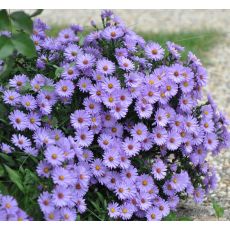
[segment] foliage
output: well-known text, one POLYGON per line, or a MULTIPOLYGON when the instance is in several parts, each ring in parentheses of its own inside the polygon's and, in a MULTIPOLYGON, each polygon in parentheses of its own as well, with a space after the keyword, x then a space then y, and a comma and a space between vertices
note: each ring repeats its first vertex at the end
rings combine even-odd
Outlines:
POLYGON ((224 215, 224 208, 217 202, 213 199, 212 201, 212 205, 215 212, 216 217, 219 219, 223 217, 224 215))

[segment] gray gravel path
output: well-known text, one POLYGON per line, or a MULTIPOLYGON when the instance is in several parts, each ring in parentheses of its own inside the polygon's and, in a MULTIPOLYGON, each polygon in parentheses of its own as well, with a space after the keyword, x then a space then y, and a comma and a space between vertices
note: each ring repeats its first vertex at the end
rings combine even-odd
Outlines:
MULTIPOLYGON (((146 31, 157 32, 161 31, 170 32, 189 31, 193 30, 193 31, 209 29, 221 31, 225 34, 223 40, 219 43, 209 52, 208 56, 210 64, 207 66, 209 73, 209 83, 206 90, 210 91, 219 106, 228 116, 230 119, 230 34, 230 10, 114 10, 126 23, 129 27, 137 31, 146 31)), ((208 199, 203 205, 195 205, 189 201, 185 203, 181 204, 179 211, 180 215, 186 215, 191 216, 196 220, 216 220, 210 201, 211 197, 215 197, 225 209, 224 220, 230 220, 230 151, 228 150, 219 155, 217 158, 211 160, 216 167, 220 178, 219 187, 208 199)), ((78 23, 82 25, 88 26, 91 19, 95 19, 96 23, 100 21, 100 10, 46 10, 41 16, 47 23, 52 24, 66 25, 72 23, 78 23)))

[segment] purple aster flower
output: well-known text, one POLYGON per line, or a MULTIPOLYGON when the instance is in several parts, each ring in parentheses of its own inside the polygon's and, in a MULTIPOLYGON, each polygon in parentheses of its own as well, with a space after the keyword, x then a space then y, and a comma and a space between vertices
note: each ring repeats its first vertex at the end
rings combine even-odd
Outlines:
POLYGON ((115 188, 115 192, 118 197, 120 200, 124 200, 128 198, 129 196, 129 184, 123 181, 119 181, 116 185, 115 188))
POLYGON ((196 149, 192 150, 195 152, 192 152, 191 156, 190 154, 190 158, 193 164, 196 165, 204 163, 204 161, 207 155, 207 150, 204 149, 203 145, 200 145, 202 146, 198 146, 196 149))
POLYGON ((80 91, 85 92, 89 92, 90 88, 91 88, 92 84, 91 80, 88 78, 83 77, 81 78, 80 78, 78 82, 78 86, 80 90, 80 91))
POLYGON ((73 181, 73 179, 68 170, 64 168, 60 167, 55 167, 52 172, 52 178, 54 183, 65 187, 68 187, 68 185, 71 185, 73 181))
POLYGON ((113 116, 114 117, 118 120, 126 116, 127 112, 128 112, 128 108, 127 105, 123 104, 120 102, 119 102, 115 104, 114 105, 111 109, 110 111, 113 116))
POLYGON ((5 143, 1 143, 3 144, 0 144, 0 148, 3 153, 9 154, 13 152, 14 150, 12 147, 5 143))
POLYGON ((62 219, 65 221, 76 221, 77 216, 76 211, 74 208, 62 208, 60 212, 61 218, 62 219))
POLYGON ((123 36, 124 33, 123 32, 121 28, 112 26, 110 27, 106 27, 102 33, 102 37, 106 39, 107 40, 115 40, 123 36))
POLYGON ((168 204, 167 201, 163 200, 159 201, 161 202, 158 202, 156 206, 158 207, 160 212, 162 216, 163 217, 167 216, 170 212, 170 209, 168 204))
POLYGON ((102 100, 102 98, 101 98, 104 93, 102 89, 102 87, 101 83, 96 83, 96 84, 91 86, 89 90, 90 96, 90 98, 96 102, 101 102, 102 100))
POLYGON ((111 93, 116 90, 120 89, 120 82, 117 78, 113 77, 108 77, 110 78, 105 78, 103 82, 102 83, 102 89, 106 91, 107 93, 111 93))
POLYGON ((173 190, 172 183, 173 182, 167 181, 166 181, 163 186, 163 190, 165 194, 169 196, 173 196, 176 192, 174 188, 173 190))
POLYGON ((161 145, 165 144, 168 136, 166 129, 162 127, 155 127, 153 130, 153 137, 156 144, 161 146, 161 145))
POLYGON ((180 200, 178 196, 177 195, 173 195, 173 196, 168 197, 167 202, 171 210, 176 210, 177 205, 178 205, 180 200))
POLYGON ((73 94, 74 90, 74 85, 72 81, 68 80, 60 80, 60 81, 56 83, 56 85, 55 89, 58 95, 62 97, 69 97, 73 94))
POLYGON ((160 108, 156 111, 155 116, 155 120, 158 126, 166 127, 164 126, 166 126, 168 122, 168 118, 165 110, 161 108, 160 108))
POLYGON ((31 95, 27 95, 29 94, 22 96, 21 99, 21 104, 28 110, 32 110, 36 109, 37 105, 35 98, 31 95))
POLYGON ((149 103, 145 103, 138 101, 135 104, 135 110, 139 117, 140 118, 150 118, 153 112, 153 106, 149 103))
POLYGON ((171 184, 172 188, 176 190, 178 192, 180 192, 184 190, 188 184, 189 182, 189 178, 187 172, 182 172, 178 174, 174 174, 171 179, 171 184))
POLYGON ((199 187, 200 188, 195 189, 193 194, 193 198, 196 203, 202 203, 204 198, 205 193, 203 189, 199 187))
POLYGON ((170 131, 168 134, 168 136, 166 144, 168 149, 171 150, 175 150, 179 148, 181 144, 181 137, 178 133, 174 131, 170 131))
POLYGON ((3 101, 7 104, 12 105, 10 106, 14 106, 20 102, 20 94, 15 91, 11 90, 8 90, 4 91, 3 97, 3 101))
POLYGON ((198 125, 197 119, 193 117, 190 115, 188 115, 184 120, 184 125, 185 131, 189 132, 190 133, 196 133, 198 125))
POLYGON ((187 79, 183 80, 180 84, 180 88, 182 91, 182 92, 186 94, 191 92, 193 90, 194 86, 194 80, 192 79, 187 79))
POLYGON ((128 56, 128 52, 127 49, 123 48, 116 48, 115 51, 115 55, 117 59, 120 57, 127 57, 128 56))
POLYGON ((138 194, 137 199, 137 204, 141 210, 145 210, 145 211, 149 209, 151 207, 152 203, 151 201, 152 199, 149 193, 143 192, 142 192, 138 194))
POLYGON ((13 126, 15 129, 20 130, 25 130, 27 127, 28 120, 26 114, 19 110, 13 110, 15 111, 11 112, 9 116, 10 122, 13 126))
POLYGON ((144 191, 142 192, 147 192, 151 189, 153 185, 153 181, 152 177, 146 174, 143 174, 139 176, 136 181, 136 185, 141 192, 144 191))
POLYGON ((72 113, 70 117, 71 119, 71 125, 76 129, 78 129, 89 126, 90 122, 90 117, 87 111, 83 110, 76 110, 73 114, 72 113))
POLYGON ((49 145, 45 151, 45 153, 44 153, 47 160, 50 164, 54 166, 58 166, 62 164, 63 160, 64 160, 63 151, 62 149, 58 147, 53 145, 49 145))
POLYGON ((62 43, 69 44, 67 43, 71 42, 77 41, 77 38, 74 32, 69 28, 65 29, 64 29, 59 32, 58 36, 58 40, 62 42, 62 43))
POLYGON ((31 147, 25 147, 24 150, 26 154, 36 157, 38 156, 38 149, 31 147))
POLYGON ((118 97, 117 99, 118 95, 117 96, 116 92, 113 92, 111 93, 107 93, 103 95, 102 100, 105 105, 110 108, 114 107, 118 101, 118 97))
POLYGON ((89 54, 80 54, 77 56, 76 63, 77 65, 80 70, 84 70, 90 68, 94 65, 95 59, 93 55, 89 54))
POLYGON ((32 112, 27 115, 28 120, 27 125, 28 129, 33 130, 35 130, 41 126, 41 119, 40 115, 37 114, 39 113, 32 112))
POLYGON ((63 69, 63 73, 62 71, 61 77, 65 80, 75 80, 79 74, 79 72, 76 67, 77 66, 75 66, 71 64, 66 64, 62 67, 63 69))
POLYGON ((131 72, 129 73, 124 75, 126 84, 127 86, 136 88, 137 87, 141 85, 142 81, 141 76, 140 78, 140 73, 136 72, 131 72))
POLYGON ((30 220, 27 214, 25 213, 27 212, 22 211, 24 210, 19 209, 16 214, 17 216, 17 220, 20 221, 26 221, 30 220))
POLYGON ((168 72, 169 78, 176 83, 179 83, 183 81, 184 79, 183 73, 184 69, 184 67, 180 64, 176 64, 172 65, 170 68, 169 66, 168 72))
POLYGON ((101 159, 95 159, 91 164, 92 173, 96 176, 102 176, 105 171, 105 165, 104 167, 103 163, 101 159))
POLYGON ((146 151, 150 150, 153 146, 154 141, 153 134, 152 134, 149 132, 147 132, 147 136, 141 143, 141 148, 146 151))
POLYGON ((110 217, 115 219, 119 217, 120 212, 120 208, 118 203, 114 202, 110 203, 109 202, 107 209, 108 209, 108 213, 110 217))
POLYGON ((199 86, 205 86, 207 85, 207 81, 208 77, 207 72, 205 68, 201 66, 200 65, 197 69, 197 73, 195 74, 195 78, 197 81, 199 86))
POLYGON ((20 134, 16 135, 18 134, 13 134, 11 139, 12 143, 20 149, 21 149, 21 150, 31 146, 31 143, 29 139, 23 135, 20 134))
POLYGON ((66 47, 68 48, 65 48, 64 53, 65 58, 69 61, 76 61, 78 55, 82 55, 83 54, 82 50, 79 46, 74 44, 71 44, 66 47))
POLYGON ((143 91, 142 94, 145 99, 150 103, 152 104, 156 103, 159 99, 159 93, 158 88, 157 90, 155 86, 150 86, 152 85, 148 86, 144 88, 143 87, 143 91))
POLYGON ((121 176, 122 180, 127 181, 127 183, 134 183, 136 181, 138 174, 137 169, 132 166, 130 166, 130 167, 121 171, 121 176))
POLYGON ((41 194, 40 195, 38 199, 38 203, 42 212, 46 214, 46 213, 50 213, 54 211, 55 209, 54 203, 53 203, 52 199, 52 195, 46 191, 41 194))
POLYGON ((214 130, 214 124, 212 120, 210 119, 202 119, 200 124, 202 128, 205 133, 212 133, 214 130))
POLYGON ((54 211, 47 213, 45 213, 45 217, 44 215, 45 220, 50 221, 60 221, 61 219, 60 211, 58 210, 54 210, 54 211))
POLYGON ((133 139, 127 137, 122 144, 123 149, 127 155, 131 157, 132 156, 133 156, 137 155, 141 148, 141 147, 140 143, 133 139))
POLYGON ((207 150, 212 151, 216 149, 218 145, 219 141, 218 142, 217 135, 214 133, 211 133, 207 134, 204 138, 204 146, 207 150))
POLYGON ((127 58, 123 57, 119 57, 118 61, 120 68, 126 71, 131 71, 135 69, 133 68, 135 68, 133 63, 132 62, 132 61, 127 58))
POLYGON ((127 153, 121 153, 120 156, 120 165, 119 166, 123 169, 128 169, 126 168, 130 167, 131 163, 130 159, 128 158, 130 157, 125 154, 127 153))
POLYGON ((36 129, 33 135, 33 138, 37 146, 41 147, 41 146, 45 145, 49 146, 47 145, 54 144, 55 142, 55 141, 51 136, 50 130, 45 128, 40 128, 36 129))
POLYGON ((39 100, 37 101, 38 105, 38 106, 42 114, 47 115, 51 113, 52 109, 52 107, 48 100, 39 100))
POLYGON ((68 206, 70 207, 74 205, 74 203, 72 199, 73 199, 71 194, 72 194, 71 190, 68 188, 58 185, 59 186, 56 186, 54 190, 52 192, 52 198, 53 202, 57 207, 61 207, 68 206))
POLYGON ((115 69, 115 64, 107 59, 100 59, 102 60, 98 60, 96 64, 97 67, 96 68, 97 71, 105 75, 110 75, 114 73, 115 69))
POLYGON ((110 149, 104 152, 103 157, 103 161, 104 165, 112 169, 112 168, 116 168, 119 164, 120 160, 119 155, 119 153, 113 150, 115 149, 111 148, 110 149))
POLYGON ((155 179, 157 180, 161 180, 165 178, 167 169, 166 165, 164 164, 162 160, 158 159, 159 160, 156 160, 152 167, 152 173, 155 179))
POLYGON ((26 85, 26 82, 28 82, 28 78, 27 76, 22 74, 23 75, 15 75, 13 79, 10 79, 9 84, 10 86, 17 89, 18 90, 19 90, 24 86, 26 85))
POLYGON ((158 221, 162 219, 162 217, 161 212, 160 212, 158 207, 153 207, 149 209, 148 210, 146 213, 146 217, 148 221, 158 221))
POLYGON ((194 104, 194 100, 191 95, 187 94, 185 95, 183 95, 180 97, 179 104, 181 110, 187 113, 191 113, 192 109, 195 105, 194 104))
POLYGON ((169 52, 172 56, 172 57, 176 59, 180 59, 181 55, 181 51, 182 52, 184 51, 184 47, 181 46, 169 41, 166 42, 167 48, 169 52))
POLYGON ((120 216, 123 220, 127 220, 131 219, 132 216, 134 211, 133 205, 127 202, 123 203, 125 204, 120 205, 120 216))
POLYGON ((202 114, 206 119, 210 119, 213 118, 213 113, 214 113, 211 105, 205 105, 201 107, 202 114))
POLYGON ((43 161, 40 161, 38 165, 36 170, 37 174, 41 177, 44 177, 49 178, 51 174, 52 169, 52 165, 45 160, 41 160, 43 161))
POLYGON ((149 44, 148 42, 145 48, 145 53, 148 58, 153 60, 156 61, 162 60, 164 56, 164 51, 162 47, 157 43, 150 42, 149 44))
POLYGON ((148 129, 147 128, 143 123, 139 123, 137 124, 132 128, 131 133, 132 136, 134 140, 141 141, 143 141, 147 136, 148 129))
POLYGON ((85 105, 85 110, 90 114, 93 116, 93 115, 97 114, 101 111, 101 107, 100 103, 96 102, 90 98, 88 97, 86 97, 83 102, 84 107, 85 105))
POLYGON ((92 142, 94 138, 94 136, 92 130, 90 130, 86 127, 84 127, 82 128, 77 130, 75 134, 76 134, 75 138, 79 145, 80 146, 85 147, 89 146, 92 142))
POLYGON ((165 84, 161 86, 161 91, 162 89, 165 93, 166 98, 167 97, 171 97, 170 98, 176 95, 178 91, 178 85, 174 82, 172 80, 168 80, 163 83, 165 84))
POLYGON ((124 89, 121 89, 117 91, 119 95, 118 100, 123 104, 127 106, 128 106, 132 103, 132 99, 130 95, 128 90, 123 88, 124 89))
POLYGON ((1 200, 1 204, 0 207, 4 209, 5 210, 7 214, 12 214, 16 213, 16 212, 18 209, 18 205, 15 199, 11 196, 7 195, 8 196, 2 196, 1 200))

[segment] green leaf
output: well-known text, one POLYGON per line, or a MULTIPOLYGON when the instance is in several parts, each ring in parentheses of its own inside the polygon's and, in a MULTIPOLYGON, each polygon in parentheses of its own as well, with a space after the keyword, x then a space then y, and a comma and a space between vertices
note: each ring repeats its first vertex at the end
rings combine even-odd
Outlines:
POLYGON ((16 28, 21 29, 26 32, 30 34, 32 33, 33 29, 33 23, 29 15, 28 16, 25 12, 21 11, 17 11, 13 13, 10 16, 13 21, 14 24, 16 28))
POLYGON ((11 30, 11 25, 10 20, 8 14, 6 10, 0 10, 0 31, 5 30, 11 31, 9 30, 11 30))
POLYGON ((11 156, 9 156, 5 153, 0 153, 0 158, 1 158, 6 161, 8 165, 13 166, 15 165, 15 163, 11 156))
POLYGON ((55 86, 51 86, 47 85, 42 87, 41 88, 41 89, 49 92, 53 92, 55 88, 53 87, 55 86))
POLYGON ((0 177, 4 176, 4 172, 5 172, 3 167, 4 166, 0 165, 0 177))
POLYGON ((56 77, 60 77, 60 75, 64 72, 64 68, 60 67, 58 67, 55 71, 55 75, 56 77))
POLYGON ((213 209, 214 209, 216 217, 219 219, 219 218, 223 217, 224 213, 224 209, 225 208, 221 207, 221 205, 216 202, 217 201, 212 200, 213 209))
POLYGON ((32 87, 30 83, 31 82, 26 82, 26 84, 25 85, 21 87, 20 91, 23 93, 30 92, 28 91, 32 90, 32 87))
POLYGON ((0 59, 3 59, 9 56, 13 53, 14 50, 14 46, 11 39, 5 36, 0 36, 0 59))
POLYGON ((0 193, 4 195, 7 194, 8 194, 8 190, 6 186, 0 181, 0 193))
POLYGON ((17 171, 12 169, 6 165, 4 165, 7 172, 11 181, 15 184, 16 184, 20 191, 22 191, 24 194, 24 189, 21 178, 18 172, 17 171))
POLYGON ((20 53, 29 58, 32 58, 36 56, 36 50, 34 44, 29 35, 22 32, 21 33, 15 34, 12 37, 12 42, 14 46, 17 50, 20 53))
POLYGON ((35 12, 30 15, 30 17, 35 17, 39 15, 43 12, 43 9, 37 9, 35 12))

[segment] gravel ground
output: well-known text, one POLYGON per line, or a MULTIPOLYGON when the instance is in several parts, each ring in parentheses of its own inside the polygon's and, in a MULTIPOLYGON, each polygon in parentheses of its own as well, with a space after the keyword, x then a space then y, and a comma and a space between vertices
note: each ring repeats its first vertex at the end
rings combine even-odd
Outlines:
MULTIPOLYGON (((146 31, 157 32, 161 31, 168 32, 178 32, 184 30, 188 31, 195 30, 213 29, 224 33, 223 39, 209 52, 208 56, 210 64, 207 66, 209 73, 209 84, 205 91, 207 90, 211 92, 218 105, 228 116, 230 119, 230 76, 229 72, 230 68, 230 30, 229 26, 230 10, 114 10, 126 23, 129 27, 137 31, 146 31)), ((224 152, 214 159, 210 159, 217 169, 220 179, 218 189, 205 201, 203 205, 195 205, 190 201, 185 202, 180 205, 179 214, 182 215, 192 216, 196 220, 216 220, 210 201, 213 196, 225 209, 225 212, 223 220, 230 220, 230 150, 224 152)), ((99 23, 100 10, 45 10, 41 16, 47 23, 63 25, 73 23, 78 23, 85 26, 89 25, 89 21, 92 19, 99 23)), ((190 38, 194 40, 198 38, 190 38)))

